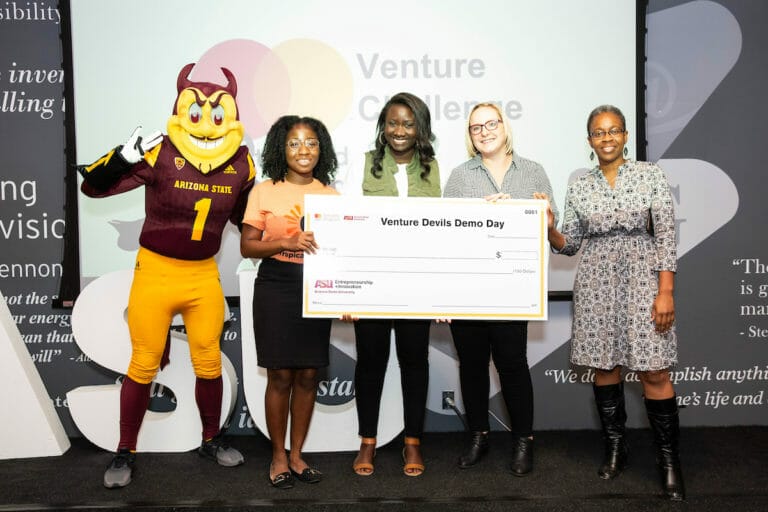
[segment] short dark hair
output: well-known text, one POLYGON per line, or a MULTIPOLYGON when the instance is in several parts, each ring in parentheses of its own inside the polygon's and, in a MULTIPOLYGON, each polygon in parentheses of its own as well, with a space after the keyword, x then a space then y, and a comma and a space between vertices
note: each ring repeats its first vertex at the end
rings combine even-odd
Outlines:
POLYGON ((589 135, 591 123, 596 116, 600 114, 607 113, 611 113, 619 117, 621 121, 622 125, 622 129, 626 130, 626 121, 624 115, 620 109, 612 105, 606 104, 599 106, 592 110, 588 117, 587 124, 587 132, 589 135))
POLYGON ((305 125, 311 128, 317 135, 320 145, 320 153, 318 161, 313 171, 313 177, 326 185, 330 185, 336 172, 338 165, 337 158, 329 132, 322 122, 312 117, 302 117, 294 115, 287 115, 279 118, 271 127, 266 137, 261 157, 262 165, 262 173, 274 181, 284 181, 288 171, 288 166, 285 154, 285 147, 288 133, 297 125, 305 125))

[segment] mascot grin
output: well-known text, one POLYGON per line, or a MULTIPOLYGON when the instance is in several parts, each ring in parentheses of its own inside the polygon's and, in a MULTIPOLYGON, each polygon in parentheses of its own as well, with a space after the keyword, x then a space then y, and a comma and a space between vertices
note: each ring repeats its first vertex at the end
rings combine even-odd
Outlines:
POLYGON ((221 68, 228 82, 226 86, 205 82, 191 82, 187 76, 195 64, 189 64, 181 70, 177 80, 177 90, 178 94, 173 113, 167 124, 168 137, 189 164, 205 174, 219 167, 235 154, 242 143, 244 132, 235 101, 237 90, 236 82, 230 70, 221 68))

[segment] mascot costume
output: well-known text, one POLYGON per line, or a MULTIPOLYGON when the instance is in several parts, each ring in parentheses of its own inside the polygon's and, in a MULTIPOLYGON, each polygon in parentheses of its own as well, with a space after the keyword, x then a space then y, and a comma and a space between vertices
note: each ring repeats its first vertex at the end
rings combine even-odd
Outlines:
POLYGON ((144 186, 146 215, 141 232, 127 314, 132 347, 131 361, 121 389, 120 406, 120 438, 116 454, 104 474, 104 485, 110 489, 129 485, 136 457, 137 436, 150 400, 150 385, 161 365, 167 362, 167 335, 173 316, 181 313, 186 328, 196 380, 195 395, 203 426, 199 455, 225 466, 236 466, 245 462, 239 451, 223 443, 220 422, 222 387, 220 339, 224 322, 225 301, 214 256, 219 250, 223 230, 228 220, 240 226, 248 194, 254 183, 255 168, 246 146, 241 145, 244 132, 235 100, 237 89, 235 78, 229 70, 221 68, 228 82, 225 86, 204 82, 193 82, 187 77, 195 64, 187 64, 177 78, 178 96, 164 136, 157 132, 142 140, 138 127, 125 144, 116 148, 94 163, 79 170, 85 179, 80 190, 90 197, 106 197, 144 186))

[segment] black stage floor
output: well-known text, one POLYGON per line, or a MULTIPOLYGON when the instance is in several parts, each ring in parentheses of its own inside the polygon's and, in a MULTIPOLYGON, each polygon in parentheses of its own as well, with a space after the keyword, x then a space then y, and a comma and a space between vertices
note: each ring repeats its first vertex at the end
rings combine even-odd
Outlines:
POLYGON ((194 452, 178 454, 140 454, 132 483, 124 489, 108 490, 102 486, 102 474, 111 456, 82 439, 72 439, 72 447, 61 457, 0 461, 0 512, 49 510, 234 511, 261 510, 274 507, 284 511, 398 511, 402 510, 451 511, 655 511, 677 510, 747 512, 768 512, 768 427, 733 427, 725 428, 683 428, 681 451, 688 495, 686 502, 673 503, 662 500, 649 430, 630 430, 630 467, 616 480, 604 482, 595 475, 602 454, 600 435, 597 431, 552 431, 536 433, 534 473, 524 478, 512 476, 505 468, 509 444, 505 433, 492 433, 490 454, 476 467, 464 471, 454 465, 464 442, 463 433, 426 433, 422 444, 427 469, 419 479, 402 475, 401 438, 378 450, 374 475, 360 478, 351 472, 352 453, 307 454, 306 459, 325 473, 324 481, 314 486, 297 482, 293 490, 276 490, 268 484, 269 444, 261 435, 231 438, 232 443, 246 455, 246 464, 236 468, 223 468, 201 458, 194 452))

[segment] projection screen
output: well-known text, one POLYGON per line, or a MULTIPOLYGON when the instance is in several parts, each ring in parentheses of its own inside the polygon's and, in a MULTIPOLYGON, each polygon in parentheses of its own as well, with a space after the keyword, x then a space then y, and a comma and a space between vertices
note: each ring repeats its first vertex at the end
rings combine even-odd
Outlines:
MULTIPOLYGON (((515 152, 542 164, 550 177, 558 206, 562 209, 567 182, 576 171, 591 166, 585 126, 588 113, 597 105, 611 103, 626 113, 631 157, 643 143, 635 137, 642 112, 637 112, 638 82, 637 7, 634 1, 598 0, 487 0, 481 3, 451 0, 391 0, 385 3, 354 0, 276 2, 253 0, 198 1, 194 0, 71 0, 73 70, 77 164, 88 164, 125 141, 137 125, 145 132, 164 130, 176 96, 176 77, 186 63, 197 63, 192 79, 224 83, 218 67, 227 67, 237 76, 239 109, 246 131, 245 141, 257 163, 266 132, 275 118, 287 113, 316 116, 328 125, 340 160, 339 179, 372 147, 377 115, 387 98, 403 90, 418 95, 430 106, 443 184, 452 169, 468 158, 464 144, 465 118, 474 103, 491 100, 500 104, 512 122, 515 152)), ((133 267, 143 215, 143 189, 103 200, 79 196, 80 268, 82 284, 108 272, 133 267)), ((218 259, 226 295, 239 296, 236 272, 241 262, 237 229, 229 226, 218 259)), ((571 290, 576 260, 557 256, 551 258, 550 291, 571 290)))

